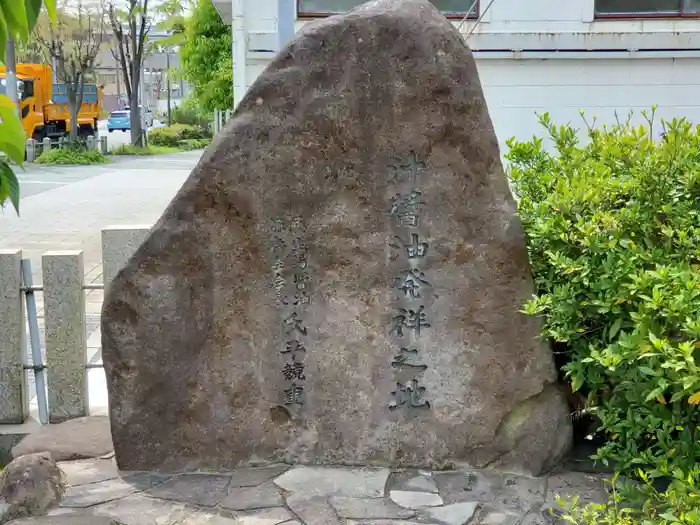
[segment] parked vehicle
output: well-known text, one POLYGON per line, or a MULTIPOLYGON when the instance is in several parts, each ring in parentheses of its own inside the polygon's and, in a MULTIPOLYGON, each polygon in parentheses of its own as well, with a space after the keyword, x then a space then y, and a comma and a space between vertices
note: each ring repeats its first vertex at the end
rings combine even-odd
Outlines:
MULTIPOLYGON (((141 117, 141 119, 145 126, 149 128, 153 126, 154 121, 154 117, 152 112, 149 107, 144 107, 140 105, 139 106, 141 117)), ((127 106, 123 109, 126 111, 130 111, 130 106, 127 106)))
POLYGON ((109 134, 116 130, 123 131, 129 131, 131 127, 130 114, 129 110, 117 110, 111 112, 108 118, 107 123, 107 127, 109 134))
MULTIPOLYGON (((25 137, 41 141, 47 137, 54 139, 69 135, 70 131, 70 115, 68 107, 67 85, 63 84, 52 84, 52 70, 50 66, 41 64, 18 64, 17 68, 19 107, 22 125, 25 131, 25 137)), ((98 122, 102 106, 102 90, 95 84, 85 84, 82 103, 78 116, 78 131, 81 138, 97 134, 98 122)), ((6 93, 6 68, 0 65, 0 94, 6 93)))

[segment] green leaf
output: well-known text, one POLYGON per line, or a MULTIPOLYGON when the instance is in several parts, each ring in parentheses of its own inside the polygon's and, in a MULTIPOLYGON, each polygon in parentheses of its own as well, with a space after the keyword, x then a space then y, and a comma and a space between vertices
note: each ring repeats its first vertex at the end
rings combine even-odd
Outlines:
POLYGON ((4 95, 0 95, 0 151, 6 152, 11 159, 21 166, 24 160, 24 154, 25 134, 19 119, 15 105, 10 98, 4 95))
POLYGON ((618 332, 619 332, 622 322, 622 318, 618 317, 616 321, 614 323, 610 328, 609 333, 609 339, 613 339, 618 332))
POLYGON ((1 10, 0 13, 0 63, 4 63, 5 59, 5 53, 8 36, 7 28, 5 20, 1 10))
POLYGON ((18 180, 15 174, 9 165, 5 162, 0 162, 0 206, 4 203, 5 199, 9 197, 10 201, 15 209, 17 214, 19 215, 19 211, 20 189, 18 180))
POLYGON ((29 36, 29 31, 27 19, 27 15, 24 2, 20 0, 0 0, 0 8, 1 8, 10 34, 19 36, 22 40, 27 41, 29 36))
POLYGON ((42 0, 25 0, 25 6, 28 28, 30 34, 36 25, 38 19, 41 11, 42 4, 42 0))
POLYGON ((56 21, 56 9, 55 0, 44 0, 44 4, 46 8, 49 17, 51 21, 55 23, 56 21))

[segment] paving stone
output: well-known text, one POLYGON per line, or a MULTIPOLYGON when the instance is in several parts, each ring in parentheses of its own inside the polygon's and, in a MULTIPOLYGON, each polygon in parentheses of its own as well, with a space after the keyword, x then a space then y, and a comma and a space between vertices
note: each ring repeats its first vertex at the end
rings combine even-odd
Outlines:
POLYGON ((188 516, 183 525, 274 525, 294 523, 294 516, 286 509, 282 507, 226 515, 210 511, 198 511, 188 516))
POLYGON ((399 490, 420 491, 438 493, 438 487, 430 472, 421 470, 409 470, 393 474, 390 478, 388 486, 390 490, 399 490))
POLYGON ((88 514, 82 515, 58 516, 47 516, 21 519, 11 521, 6 525, 126 525, 122 522, 106 517, 98 517, 88 514))
POLYGON ((241 487, 254 487, 259 485, 280 475, 289 470, 290 466, 286 465, 273 465, 264 467, 239 469, 232 472, 230 488, 241 487))
POLYGON ((121 477, 125 482, 135 487, 137 490, 142 491, 156 487, 164 483, 172 478, 171 475, 152 472, 122 472, 121 477))
POLYGON ((601 475, 594 475, 581 472, 568 472, 566 473, 554 474, 548 477, 547 482, 547 490, 544 508, 555 508, 559 506, 556 500, 556 495, 567 498, 577 495, 582 506, 588 503, 603 503, 607 502, 609 498, 606 490, 606 486, 601 475))
POLYGON ((60 468, 64 471, 68 485, 73 487, 118 478, 119 474, 115 460, 90 459, 85 460, 73 461, 59 463, 60 468))
POLYGON ((293 494, 285 498, 287 505, 306 525, 342 525, 333 508, 330 504, 327 497, 319 496, 308 497, 304 495, 297 494, 293 494))
POLYGON ((13 457, 18 457, 29 453, 46 451, 50 452, 55 461, 66 461, 103 456, 113 450, 109 416, 87 416, 71 419, 59 424, 43 425, 36 431, 26 437, 16 446, 12 450, 13 457))
POLYGON ((208 507, 212 507, 220 503, 228 494, 228 487, 230 482, 231 476, 206 474, 181 474, 158 486, 148 491, 148 495, 162 499, 171 500, 194 504, 208 507))
POLYGON ((331 497, 330 502, 336 511, 339 517, 350 519, 382 519, 411 518, 417 515, 415 511, 401 507, 392 501, 382 498, 359 498, 337 497, 331 497))
POLYGON ((461 503, 455 503, 442 507, 432 508, 425 511, 425 515, 430 518, 438 521, 447 525, 464 525, 469 522, 478 507, 479 503, 475 502, 465 502, 461 503))
POLYGON ((68 488, 60 507, 80 508, 84 508, 122 498, 140 490, 135 486, 120 478, 100 482, 68 488))
POLYGON ((284 501, 277 486, 271 481, 255 487, 234 488, 230 490, 228 496, 220 503, 221 507, 231 510, 245 510, 284 506, 284 501))
POLYGON ((438 486, 440 495, 444 499, 445 503, 455 503, 462 502, 492 500, 495 493, 502 487, 502 478, 500 474, 488 471, 457 471, 455 472, 435 472, 433 476, 438 486))
POLYGON ((496 490, 492 498, 496 506, 511 510, 523 515, 534 509, 539 509, 544 504, 546 489, 546 478, 533 478, 511 475, 504 475, 502 478, 502 484, 500 488, 496 490))
POLYGON ((389 474, 389 469, 356 468, 350 469, 323 467, 299 467, 288 471, 275 479, 275 483, 282 488, 290 492, 296 492, 310 496, 343 496, 363 498, 364 497, 384 497, 384 490, 389 474))
POLYGON ((518 525, 523 516, 512 511, 507 510, 488 505, 484 505, 478 507, 471 521, 469 521, 469 525, 518 525))
POLYGON ((388 519, 390 520, 346 520, 346 525, 442 525, 434 522, 416 521, 394 520, 388 519))
POLYGON ((557 518, 551 514, 547 511, 543 511, 539 509, 536 509, 527 514, 525 517, 518 525, 550 525, 558 522, 557 518))
POLYGON ((438 494, 414 491, 401 491, 394 490, 390 491, 390 499, 402 507, 412 509, 420 509, 428 507, 433 507, 443 505, 443 500, 438 494))
POLYGON ((136 494, 91 508, 94 514, 116 518, 126 525, 172 525, 185 518, 195 510, 182 503, 169 501, 164 501, 148 497, 142 494, 136 494))

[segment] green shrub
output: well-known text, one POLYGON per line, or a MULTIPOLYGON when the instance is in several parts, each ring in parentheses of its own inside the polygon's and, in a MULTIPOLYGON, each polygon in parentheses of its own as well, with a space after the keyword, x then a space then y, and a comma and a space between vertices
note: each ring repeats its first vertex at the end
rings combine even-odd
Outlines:
POLYGON ((563 512, 556 511, 552 514, 559 514, 564 522, 579 525, 700 525, 700 468, 694 467, 687 475, 678 469, 672 473, 672 478, 666 490, 658 490, 647 475, 641 471, 637 472, 642 482, 619 481, 616 475, 611 481, 612 489, 610 500, 605 504, 589 504, 581 507, 577 497, 566 500, 558 497, 558 502, 563 512))
POLYGON ((196 127, 183 124, 174 124, 171 126, 156 128, 149 131, 148 136, 149 143, 158 146, 178 147, 179 143, 184 140, 204 139, 205 137, 201 130, 196 127))
POLYGON ((172 118, 171 124, 182 124, 196 127, 202 130, 204 134, 209 134, 209 129, 213 120, 213 114, 203 111, 193 99, 188 99, 182 104, 173 108, 171 112, 172 118))
POLYGON ((149 144, 150 145, 146 148, 130 145, 123 145, 116 148, 111 152, 115 155, 134 156, 146 156, 164 154, 170 154, 184 151, 181 148, 165 146, 156 146, 149 144))
POLYGON ((189 151, 206 148, 212 141, 209 139, 199 138, 197 139, 189 139, 178 141, 178 147, 185 151, 189 151))
POLYGON ((543 335, 568 354, 564 369, 575 391, 583 387, 609 441, 593 457, 606 463, 612 459, 624 473, 643 466, 653 478, 663 476, 661 464, 687 472, 700 458, 700 369, 697 364, 700 357, 700 129, 681 119, 662 123, 665 139, 652 140, 653 112, 646 126, 634 127, 627 122, 599 130, 589 129, 589 143, 580 144, 571 126, 556 127, 546 114, 539 118, 555 145, 555 154, 546 153, 541 139, 525 142, 509 141, 510 174, 519 203, 519 214, 525 227, 537 294, 524 308, 527 313, 543 317, 543 335))
POLYGON ((78 147, 67 147, 60 149, 56 148, 42 153, 34 162, 38 164, 51 165, 91 165, 108 163, 109 160, 102 152, 94 150, 88 150, 78 147))

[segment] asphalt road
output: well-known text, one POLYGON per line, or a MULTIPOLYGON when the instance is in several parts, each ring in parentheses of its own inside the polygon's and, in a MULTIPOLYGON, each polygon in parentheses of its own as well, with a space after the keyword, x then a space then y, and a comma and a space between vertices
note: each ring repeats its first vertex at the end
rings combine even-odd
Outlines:
MULTIPOLYGON (((130 143, 130 132, 116 131, 109 133, 107 129, 107 120, 103 120, 98 122, 98 130, 100 135, 108 137, 108 146, 110 150, 114 149, 122 145, 130 143)), ((164 126, 160 121, 154 121, 152 128, 164 126)))

